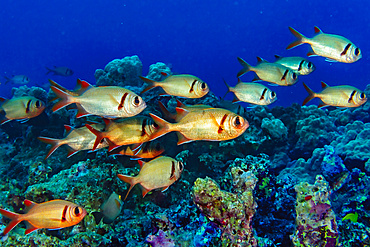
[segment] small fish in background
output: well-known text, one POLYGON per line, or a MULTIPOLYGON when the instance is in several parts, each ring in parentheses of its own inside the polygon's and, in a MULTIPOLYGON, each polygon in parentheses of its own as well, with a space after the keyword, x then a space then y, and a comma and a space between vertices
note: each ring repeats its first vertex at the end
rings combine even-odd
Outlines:
POLYGON ((146 142, 142 144, 139 148, 135 145, 122 146, 122 148, 118 148, 113 150, 108 154, 110 155, 123 155, 130 156, 134 157, 131 159, 151 159, 156 157, 163 153, 165 150, 163 145, 158 141, 149 141, 151 142, 146 142))
POLYGON ((51 69, 47 67, 45 68, 48 70, 46 74, 47 75, 52 72, 54 73, 53 75, 65 76, 66 77, 71 76, 75 73, 72 70, 67 67, 57 67, 55 65, 53 69, 51 69))
POLYGON ((9 78, 5 76, 3 77, 6 79, 5 84, 9 83, 9 82, 13 84, 21 85, 25 85, 29 83, 30 81, 29 77, 28 77, 24 75, 14 75, 10 78, 9 78))
POLYGON ((268 105, 276 101, 277 97, 276 98, 276 93, 265 86, 261 84, 257 83, 246 83, 239 80, 238 83, 235 87, 230 87, 224 79, 224 82, 228 89, 224 97, 230 92, 232 92, 236 95, 233 101, 235 103, 241 101, 249 103, 256 105, 268 105))
POLYGON ((254 67, 245 62, 242 58, 238 57, 238 61, 244 68, 238 72, 237 77, 240 77, 246 73, 252 71, 256 73, 256 77, 252 81, 261 80, 273 83, 282 86, 287 86, 294 85, 298 80, 298 75, 289 68, 277 63, 270 63, 263 59, 257 56, 258 64, 254 67))
POLYGON ((275 55, 276 60, 275 63, 277 63, 287 67, 293 70, 293 72, 297 73, 299 75, 307 75, 314 71, 315 70, 315 66, 313 63, 306 59, 301 57, 282 57, 278 55, 275 55))
POLYGON ((94 216, 96 224, 98 225, 103 218, 103 224, 109 224, 111 223, 117 218, 121 211, 123 205, 123 201, 121 200, 121 196, 119 195, 114 192, 112 192, 112 193, 107 200, 102 204, 100 208, 102 210, 99 212, 92 212, 93 217, 94 216))
POLYGON ((90 115, 95 115, 111 119, 116 118, 121 118, 134 116, 140 113, 146 108, 146 104, 140 96, 130 90, 122 87, 114 86, 93 87, 87 81, 81 81, 83 88, 89 88, 80 95, 76 95, 76 91, 72 94, 56 86, 50 86, 51 89, 61 100, 56 103, 52 108, 53 112, 57 111, 71 104, 76 103, 78 111, 76 118, 78 118, 90 115))
POLYGON ((137 184, 140 184, 142 188, 142 196, 144 197, 149 191, 160 188, 162 192, 168 189, 169 186, 179 179, 184 168, 183 163, 176 160, 170 157, 164 156, 160 156, 148 162, 144 162, 140 160, 138 160, 141 169, 138 175, 135 177, 119 174, 117 175, 119 179, 131 185, 124 200, 126 200, 127 197, 132 188, 137 184))
POLYGON ((142 94, 147 91, 155 87, 161 87, 166 93, 160 95, 169 95, 190 98, 201 98, 209 92, 209 88, 207 84, 203 81, 197 77, 192 75, 183 74, 181 75, 171 75, 166 78, 162 81, 158 82, 145 77, 139 76, 143 81, 150 85, 144 89, 141 93, 142 94))
POLYGON ((308 102, 314 98, 320 98, 322 102, 318 107, 319 108, 327 106, 346 107, 356 107, 360 106, 366 102, 367 98, 364 92, 352 86, 347 85, 335 86, 330 87, 325 83, 321 81, 322 89, 323 89, 320 93, 316 93, 313 91, 304 83, 303 84, 309 95, 303 102, 302 105, 306 105, 308 102))
POLYGON ((335 62, 352 63, 357 61, 362 58, 361 50, 349 40, 346 38, 338 35, 330 34, 323 33, 317 26, 314 27, 316 35, 312 38, 308 38, 303 35, 290 26, 289 29, 291 32, 298 40, 295 41, 288 45, 287 50, 294 48, 305 43, 311 45, 312 51, 308 52, 307 56, 321 56, 326 58, 325 60, 329 62, 335 62))
POLYGON ((45 103, 38 99, 34 97, 30 96, 25 96, 21 97, 8 99, 0 97, 0 102, 3 102, 0 106, 0 113, 5 115, 3 120, 1 120, 1 124, 7 123, 12 120, 19 120, 23 122, 31 118, 35 117, 39 115, 44 111, 45 107, 45 103))
POLYGON ((159 127, 155 133, 151 137, 151 141, 173 131, 177 131, 178 141, 178 145, 194 141, 204 140, 209 141, 221 141, 234 139, 244 133, 249 126, 249 122, 242 117, 228 110, 221 108, 212 108, 194 111, 188 111, 182 108, 177 107, 176 110, 177 114, 183 116, 178 123, 170 123, 159 117, 151 113, 148 114, 153 118, 154 121, 159 127))
MULTIPOLYGON (((46 137, 38 137, 39 140, 43 142, 52 146, 47 154, 45 158, 46 159, 53 153, 54 153, 57 148, 63 145, 68 145, 68 152, 67 159, 79 151, 86 150, 92 150, 94 146, 96 137, 88 128, 84 126, 79 128, 74 128, 68 125, 64 125, 66 132, 66 136, 61 139, 57 139, 46 137)), ((99 130, 103 130, 105 126, 102 124, 96 123, 92 123, 89 127, 99 130)), ((106 141, 102 140, 95 149, 103 148, 108 146, 108 143, 106 141)))
POLYGON ((18 224, 23 221, 27 221, 27 228, 25 232, 26 235, 38 229, 46 228, 47 229, 58 229, 72 226, 77 224, 85 217, 87 213, 85 209, 71 202, 57 199, 38 204, 29 200, 25 200, 24 203, 26 207, 26 214, 18 214, 4 209, 0 209, 0 214, 12 220, 3 231, 2 235, 6 235, 18 224))

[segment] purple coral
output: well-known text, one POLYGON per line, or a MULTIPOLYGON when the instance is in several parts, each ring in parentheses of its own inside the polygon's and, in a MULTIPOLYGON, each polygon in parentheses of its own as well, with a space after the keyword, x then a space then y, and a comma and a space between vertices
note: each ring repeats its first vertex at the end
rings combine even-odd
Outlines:
POLYGON ((153 247, 175 247, 175 245, 174 240, 168 237, 167 233, 161 230, 159 230, 156 235, 148 235, 146 239, 146 243, 147 241, 153 247))

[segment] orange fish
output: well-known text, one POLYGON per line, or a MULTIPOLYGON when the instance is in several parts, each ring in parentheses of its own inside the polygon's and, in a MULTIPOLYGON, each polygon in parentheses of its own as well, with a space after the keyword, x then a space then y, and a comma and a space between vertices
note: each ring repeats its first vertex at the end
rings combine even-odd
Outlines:
POLYGON ((125 182, 130 184, 130 187, 125 198, 125 201, 128 195, 131 190, 136 184, 140 184, 142 187, 142 196, 144 197, 150 191, 155 189, 162 188, 162 192, 168 189, 169 186, 179 179, 184 167, 182 163, 170 157, 164 156, 160 156, 146 163, 140 160, 138 161, 141 167, 139 174, 135 177, 118 174, 118 178, 125 182))
POLYGON ((40 100, 34 97, 30 96, 25 96, 23 97, 14 98, 10 99, 7 99, 0 97, 0 102, 3 102, 0 108, 0 113, 5 114, 5 118, 0 123, 3 124, 12 120, 27 120, 31 118, 35 117, 41 114, 45 108, 45 103, 40 100))
POLYGON ((24 234, 28 234, 38 229, 46 228, 49 229, 59 229, 72 226, 77 224, 85 217, 87 213, 85 209, 73 203, 67 201, 61 200, 53 200, 38 204, 29 200, 25 200, 24 203, 26 207, 27 214, 18 214, 4 209, 0 209, 0 213, 7 218, 11 219, 11 221, 4 230, 2 234, 5 235, 9 233, 16 225, 22 221, 28 221, 27 228, 24 234))
POLYGON ((113 121, 105 119, 106 125, 104 131, 99 131, 87 124, 86 126, 96 137, 95 143, 93 149, 94 150, 97 145, 104 139, 109 143, 109 151, 123 145, 140 144, 149 141, 152 134, 156 131, 157 127, 151 119, 147 117, 140 116, 136 117, 128 118, 118 121, 113 121))
MULTIPOLYGON (((89 115, 96 115, 108 118, 130 117, 138 114, 146 108, 146 105, 142 98, 133 92, 123 87, 113 86, 93 87, 89 84, 90 88, 80 95, 73 95, 55 86, 51 86, 52 90, 61 100, 54 105, 52 109, 54 112, 71 104, 76 103, 78 111, 77 118, 89 115)), ((83 86, 87 88, 87 85, 83 86)))
POLYGON ((178 131, 178 145, 189 142, 199 140, 216 141, 220 141, 233 139, 241 135, 249 127, 249 123, 242 117, 228 110, 220 108, 213 108, 194 111, 188 111, 182 108, 176 108, 177 114, 183 116, 181 120, 177 123, 170 123, 155 115, 150 113, 150 115, 160 128, 152 135, 151 140, 153 140, 163 135, 173 131, 178 131))
POLYGON ((115 149, 111 152, 108 154, 113 155, 124 155, 131 156, 137 158, 139 158, 148 159, 157 157, 165 151, 163 145, 159 142, 154 142, 150 141, 152 142, 146 142, 142 144, 138 149, 137 145, 129 146, 125 146, 124 145, 122 149, 115 149))
MULTIPOLYGON (((88 128, 84 126, 79 128, 74 129, 74 128, 68 125, 65 125, 66 133, 66 137, 61 139, 55 139, 47 137, 38 137, 39 140, 43 142, 52 146, 45 158, 46 160, 60 145, 66 145, 69 147, 68 158, 77 152, 83 150, 89 150, 93 149, 96 137, 88 128)), ((101 131, 104 127, 104 125, 95 123, 95 124, 90 125, 91 128, 95 128, 101 131)), ((96 148, 99 149, 108 146, 108 143, 105 141, 101 141, 96 148)))
POLYGON ((167 77, 167 78, 160 82, 155 81, 145 77, 139 76, 143 81, 150 85, 142 91, 141 94, 155 87, 160 87, 169 95, 184 97, 189 98, 201 98, 209 92, 209 88, 207 84, 203 81, 197 77, 192 75, 182 74, 184 75, 171 75, 167 77))

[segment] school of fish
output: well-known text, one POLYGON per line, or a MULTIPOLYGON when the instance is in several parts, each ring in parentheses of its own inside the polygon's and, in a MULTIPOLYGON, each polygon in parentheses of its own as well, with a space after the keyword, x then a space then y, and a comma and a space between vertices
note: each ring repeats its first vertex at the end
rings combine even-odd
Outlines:
MULTIPOLYGON (((155 189, 166 190, 179 179, 184 168, 183 163, 170 157, 161 155, 165 150, 165 146, 157 139, 171 132, 177 132, 177 145, 197 141, 220 141, 231 140, 240 136, 248 129, 250 123, 239 113, 225 108, 206 105, 185 105, 177 98, 176 113, 171 113, 162 101, 157 102, 162 113, 162 118, 150 112, 148 116, 140 115, 147 106, 141 96, 126 88, 117 86, 94 86, 83 80, 77 80, 76 88, 72 91, 68 90, 50 79, 50 88, 57 96, 50 102, 57 101, 52 108, 53 112, 69 106, 77 108, 77 118, 93 115, 102 118, 97 122, 88 122, 80 127, 65 126, 66 133, 64 138, 44 137, 40 135, 39 140, 51 146, 44 159, 50 157, 62 144, 68 147, 68 157, 83 150, 94 151, 98 149, 107 148, 110 155, 127 155, 138 160, 141 169, 136 177, 120 174, 116 175, 119 179, 130 185, 125 198, 136 184, 140 184, 143 197, 155 189), (139 159, 152 159, 145 162, 139 159)), ((300 57, 282 57, 275 54, 276 62, 269 62, 257 56, 257 66, 251 66, 241 58, 237 58, 243 68, 237 73, 238 83, 233 88, 224 80, 227 90, 226 94, 232 92, 235 96, 232 103, 245 102, 255 105, 269 105, 276 101, 277 94, 261 83, 266 82, 282 86, 291 86, 298 82, 298 77, 307 75, 315 70, 315 65, 307 59, 300 57), (257 74, 252 82, 243 82, 239 77, 251 71, 257 74)), ((21 221, 27 221, 26 235, 40 228, 59 229, 77 224, 88 214, 85 209, 71 202, 60 200, 54 200, 38 204, 25 199, 26 213, 19 214, 0 208, 0 214, 12 220, 1 234, 6 235, 21 221)), ((342 36, 324 33, 315 26, 315 36, 310 39, 289 26, 289 30, 298 39, 287 46, 287 50, 306 43, 313 49, 306 55, 324 57, 330 62, 354 63, 362 57, 360 49, 353 43, 342 36)), ((140 93, 142 94, 155 87, 160 87, 164 92, 160 94, 188 98, 201 98, 210 91, 209 85, 198 77, 189 74, 171 75, 162 72, 163 80, 157 81, 144 77, 139 78, 149 85, 140 93)), ((303 106, 314 98, 319 98, 322 102, 318 107, 332 106, 339 107, 359 107, 367 101, 365 93, 351 85, 329 86, 321 81, 322 92, 314 92, 304 82, 303 84, 309 95, 303 102, 303 106)), ((11 99, 1 98, 0 113, 4 115, 1 124, 14 120, 25 121, 41 114, 47 105, 37 98, 25 96, 11 99)), ((120 195, 113 192, 101 206, 99 212, 92 212, 98 225, 101 220, 106 224, 112 223, 120 213, 123 205, 120 195)), ((56 75, 67 76, 73 75, 73 71, 65 67, 56 67, 47 71, 56 75)), ((28 77, 19 75, 6 80, 16 84, 25 84, 29 81, 28 77)), ((225 104, 221 98, 220 105, 225 104)))

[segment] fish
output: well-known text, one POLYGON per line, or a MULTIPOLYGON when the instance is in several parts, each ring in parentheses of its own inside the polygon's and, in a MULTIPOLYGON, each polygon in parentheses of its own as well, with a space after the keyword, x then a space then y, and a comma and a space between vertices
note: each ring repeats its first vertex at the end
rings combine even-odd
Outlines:
POLYGON ((307 75, 313 72, 316 68, 314 64, 308 60, 304 58, 300 57, 283 57, 276 55, 275 54, 276 61, 273 63, 277 63, 287 67, 293 70, 296 74, 301 75, 307 75))
MULTIPOLYGON (((92 150, 95 144, 96 136, 85 126, 77 128, 74 128, 68 125, 64 125, 66 132, 66 136, 61 139, 56 139, 48 137, 43 137, 41 136, 37 138, 43 142, 52 146, 46 155, 45 159, 49 158, 51 154, 55 152, 57 148, 63 145, 68 145, 68 151, 67 159, 68 158, 80 151, 85 150, 92 150)), ((95 129, 100 130, 104 129, 105 125, 103 124, 95 123, 90 125, 90 127, 95 129)), ((102 140, 95 148, 94 150, 106 147, 108 146, 108 142, 102 140)))
POLYGON ((224 97, 230 92, 234 92, 235 96, 233 103, 241 101, 257 105, 268 105, 276 101, 277 97, 276 98, 276 93, 265 86, 261 84, 252 82, 250 83, 246 83, 239 80, 238 84, 234 87, 230 87, 224 79, 224 82, 228 89, 224 97))
POLYGON ((136 117, 126 118, 119 121, 112 121, 108 119, 104 119, 106 126, 102 131, 97 130, 88 124, 84 125, 96 136, 96 138, 94 146, 92 150, 95 150, 96 146, 104 139, 109 143, 109 147, 108 152, 120 146, 124 145, 139 144, 139 145, 150 140, 152 134, 155 133, 158 127, 150 118, 142 116, 138 116, 136 117))
POLYGON ((66 77, 71 76, 75 73, 72 70, 67 67, 57 67, 55 65, 53 69, 51 69, 47 67, 45 68, 48 70, 46 74, 47 75, 52 72, 54 73, 53 75, 65 76, 66 77))
MULTIPOLYGON (((185 115, 181 114, 174 114, 169 111, 161 101, 158 101, 159 107, 163 114, 167 120, 174 120, 175 122, 179 122, 182 118, 185 115)), ((177 103, 177 107, 182 108, 188 111, 202 110, 205 109, 213 108, 212 106, 200 104, 194 105, 186 105, 177 99, 176 98, 177 103)))
POLYGON ((49 201, 42 203, 36 203, 26 199, 24 203, 26 207, 26 214, 18 214, 4 209, 0 209, 0 214, 12 220, 3 231, 2 235, 6 235, 18 224, 23 221, 27 221, 27 228, 25 232, 26 235, 36 230, 45 228, 48 229, 59 229, 72 226, 77 224, 85 217, 87 213, 85 209, 71 202, 63 200, 58 199, 49 201))
POLYGON ((314 98, 320 98, 322 102, 318 107, 319 108, 327 106, 346 107, 358 107, 365 103, 367 100, 365 93, 358 89, 352 86, 347 85, 335 86, 330 87, 325 83, 321 81, 322 89, 323 89, 320 93, 316 93, 313 91, 304 83, 303 84, 305 88, 309 94, 303 102, 302 105, 306 105, 308 102, 314 98))
POLYGON ((149 84, 141 93, 142 94, 151 89, 155 87, 161 87, 166 93, 160 95, 169 95, 182 97, 189 98, 201 98, 209 92, 209 86, 203 81, 197 77, 192 75, 182 74, 180 75, 171 75, 167 77, 167 78, 160 82, 152 80, 143 76, 139 76, 143 81, 149 84))
POLYGON ((161 188, 162 192, 168 189, 173 183, 179 179, 184 168, 183 163, 176 160, 170 157, 166 156, 160 156, 148 162, 138 160, 141 169, 138 175, 135 177, 119 174, 117 175, 119 179, 131 185, 128 191, 124 200, 126 200, 127 197, 132 188, 137 184, 140 184, 142 188, 142 196, 144 197, 150 191, 161 188))
POLYGON ((352 63, 357 61, 362 58, 361 50, 352 42, 346 38, 338 35, 330 34, 323 33, 317 26, 314 27, 316 35, 311 38, 306 37, 290 26, 289 29, 293 35, 297 38, 297 40, 288 45, 286 49, 288 50, 303 44, 306 43, 311 45, 312 51, 308 52, 307 56, 320 56, 325 57, 327 62, 335 62, 352 63))
POLYGON ((256 74, 256 78, 252 81, 261 80, 273 83, 279 85, 283 86, 287 86, 294 85, 298 80, 298 75, 289 68, 277 63, 270 63, 263 59, 257 56, 258 64, 254 67, 245 62, 242 58, 238 57, 238 61, 244 68, 238 72, 237 77, 241 77, 244 74, 250 71, 254 71, 256 74))
POLYGON ((31 118, 37 117, 44 111, 45 107, 45 103, 37 98, 30 96, 25 96, 9 99, 5 99, 7 98, 0 97, 0 102, 3 102, 0 106, 0 113, 5 115, 0 124, 4 124, 12 120, 16 120, 25 121, 31 118))
POLYGON ((142 144, 138 149, 137 145, 133 145, 123 146, 122 148, 118 148, 113 150, 108 154, 110 155, 124 155, 131 156, 138 159, 142 158, 145 159, 149 159, 157 157, 165 151, 164 146, 159 142, 153 141, 149 141, 151 142, 146 142, 142 144))
POLYGON ((93 87, 83 80, 83 87, 90 87, 85 92, 80 95, 73 95, 55 86, 51 86, 51 89, 61 100, 56 103, 52 108, 53 112, 57 111, 71 104, 76 103, 78 111, 76 118, 78 118, 90 115, 95 115, 107 118, 112 118, 129 117, 134 116, 142 112, 146 108, 146 104, 141 97, 126 88, 115 86, 111 86, 93 87))
POLYGON ((342 218, 342 221, 347 220, 349 220, 353 222, 354 223, 356 223, 358 220, 358 216, 359 216, 357 212, 353 213, 349 213, 342 218))
POLYGON ((28 84, 30 81, 29 77, 28 77, 24 75, 14 75, 10 78, 9 78, 5 76, 4 77, 6 80, 5 84, 9 83, 10 81, 13 84, 24 85, 28 84))
POLYGON ((170 123, 159 117, 149 112, 149 114, 160 128, 152 135, 151 140, 153 140, 170 132, 176 131, 178 136, 178 145, 198 140, 215 141, 231 140, 241 135, 249 126, 249 122, 242 117, 228 110, 220 108, 213 108, 195 111, 188 111, 182 108, 177 107, 176 110, 179 115, 183 115, 182 119, 177 123, 170 123))
POLYGON ((103 218, 103 224, 109 224, 113 222, 118 216, 122 210, 123 202, 120 195, 119 195, 114 192, 112 192, 108 199, 102 204, 100 208, 102 210, 99 212, 92 212, 93 217, 94 216, 96 224, 98 225, 103 218))

